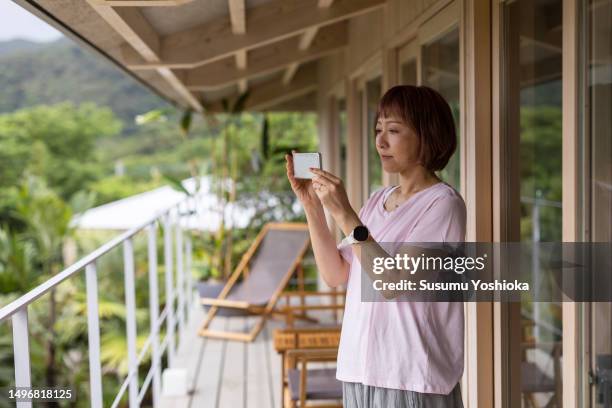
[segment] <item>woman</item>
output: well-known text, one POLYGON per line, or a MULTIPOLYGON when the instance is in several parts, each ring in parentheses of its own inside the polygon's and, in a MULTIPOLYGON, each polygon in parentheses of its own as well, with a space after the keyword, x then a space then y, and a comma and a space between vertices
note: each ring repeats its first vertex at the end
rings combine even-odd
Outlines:
POLYGON ((337 377, 343 384, 344 407, 462 407, 459 383, 463 370, 463 303, 428 302, 361 302, 361 267, 359 263, 360 247, 366 242, 381 249, 376 242, 460 242, 464 240, 466 216, 464 200, 453 188, 439 179, 435 173, 445 167, 456 148, 456 136, 453 118, 449 105, 436 91, 426 87, 396 86, 387 91, 378 104, 375 133, 377 151, 386 172, 399 174, 399 185, 382 189, 373 193, 358 214, 352 209, 341 179, 326 171, 312 168, 313 180, 294 179, 292 156, 287 154, 287 174, 293 190, 304 207, 316 262, 323 279, 330 286, 347 285, 347 295, 338 356, 337 377), (363 225, 367 228, 366 241, 349 240, 350 245, 337 247, 333 235, 326 225, 325 208, 346 236, 363 235, 363 225))

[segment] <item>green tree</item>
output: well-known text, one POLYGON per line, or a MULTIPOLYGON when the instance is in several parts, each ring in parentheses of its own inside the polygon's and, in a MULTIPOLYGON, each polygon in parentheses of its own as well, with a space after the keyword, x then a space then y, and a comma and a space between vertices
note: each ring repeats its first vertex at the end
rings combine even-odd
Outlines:
POLYGON ((44 179, 49 186, 58 192, 61 199, 68 200, 76 192, 82 189, 102 175, 95 151, 96 143, 103 138, 115 135, 121 131, 121 124, 108 108, 101 108, 89 103, 77 106, 65 102, 57 105, 28 108, 0 116, 0 188, 15 186, 22 175, 27 172, 44 179))

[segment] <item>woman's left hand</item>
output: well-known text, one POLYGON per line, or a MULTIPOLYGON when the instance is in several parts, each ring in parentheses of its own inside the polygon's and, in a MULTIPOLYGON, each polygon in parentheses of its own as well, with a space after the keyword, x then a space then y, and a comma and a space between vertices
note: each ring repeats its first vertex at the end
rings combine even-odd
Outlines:
POLYGON ((343 184, 342 180, 331 173, 317 168, 310 168, 310 170, 314 175, 312 183, 315 192, 324 207, 328 209, 333 217, 337 220, 347 213, 352 212, 352 208, 349 202, 347 194, 343 184))

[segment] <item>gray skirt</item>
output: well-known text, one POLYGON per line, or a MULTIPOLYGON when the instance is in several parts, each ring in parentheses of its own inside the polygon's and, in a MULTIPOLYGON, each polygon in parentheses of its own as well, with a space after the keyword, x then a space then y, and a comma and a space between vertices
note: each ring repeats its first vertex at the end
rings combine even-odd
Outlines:
POLYGON ((460 386, 459 382, 452 391, 447 395, 422 393, 411 391, 385 388, 366 385, 360 383, 342 382, 343 394, 343 404, 344 408, 463 408, 460 386))

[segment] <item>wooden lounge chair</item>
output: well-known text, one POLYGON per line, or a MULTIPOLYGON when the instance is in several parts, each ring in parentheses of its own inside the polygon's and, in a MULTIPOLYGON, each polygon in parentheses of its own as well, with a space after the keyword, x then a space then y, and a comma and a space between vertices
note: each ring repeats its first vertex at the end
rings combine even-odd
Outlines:
POLYGON ((306 407, 307 401, 316 401, 318 407, 321 402, 326 401, 325 407, 341 407, 342 389, 341 383, 335 377, 336 369, 328 367, 309 368, 307 364, 317 362, 335 362, 340 338, 340 327, 330 328, 305 327, 297 328, 278 329, 274 331, 274 347, 281 356, 281 406, 285 408, 306 407))
POLYGON ((346 295, 346 291, 337 291, 333 289, 330 291, 306 291, 302 290, 294 291, 285 291, 282 295, 285 299, 284 305, 278 310, 284 315, 285 321, 286 328, 293 328, 298 319, 307 321, 310 326, 322 328, 325 327, 340 327, 338 313, 344 310, 344 304, 346 295), (331 311, 333 315, 332 321, 325 323, 321 323, 318 319, 314 319, 306 314, 309 312, 331 311), (320 302, 313 304, 306 304, 306 298, 329 298, 331 302, 327 303, 320 302), (299 298, 300 304, 296 305, 291 302, 291 298, 299 298))
POLYGON ((275 312, 275 306, 292 275, 299 267, 310 242, 307 225, 303 223, 268 223, 263 228, 245 254, 227 282, 220 285, 199 284, 198 288, 201 298, 201 302, 208 311, 199 333, 201 336, 243 341, 248 342, 253 341, 261 330, 268 316, 275 312), (260 319, 248 333, 209 330, 209 326, 216 315, 233 316, 259 315, 260 319))

